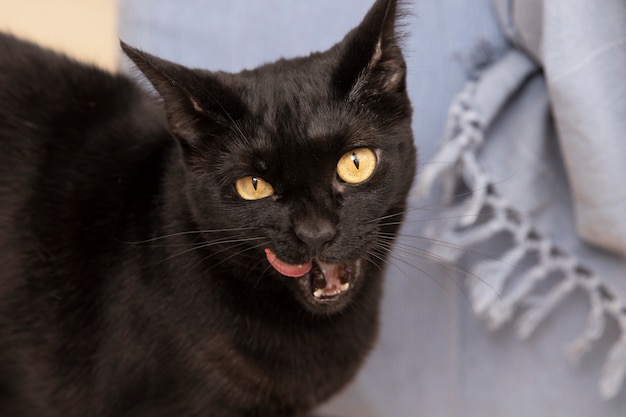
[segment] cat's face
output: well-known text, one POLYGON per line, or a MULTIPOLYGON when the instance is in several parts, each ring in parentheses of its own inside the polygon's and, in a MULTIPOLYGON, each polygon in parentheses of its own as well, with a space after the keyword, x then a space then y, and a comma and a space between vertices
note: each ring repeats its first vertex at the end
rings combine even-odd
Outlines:
MULTIPOLYGON (((241 276, 251 275, 253 284, 259 278, 290 287, 297 299, 311 311, 327 313, 339 310, 347 304, 358 289, 365 272, 372 264, 381 265, 394 235, 415 170, 415 152, 411 130, 411 109, 405 87, 406 69, 394 35, 395 2, 387 0, 376 3, 362 24, 331 50, 305 58, 283 61, 237 74, 213 73, 190 70, 145 54, 124 45, 126 51, 153 83, 164 99, 171 131, 180 140, 187 174, 189 198, 198 227, 208 230, 232 230, 231 237, 237 247, 231 263, 245 269, 241 276)), ((205 235, 208 241, 215 237, 210 232, 205 235)))

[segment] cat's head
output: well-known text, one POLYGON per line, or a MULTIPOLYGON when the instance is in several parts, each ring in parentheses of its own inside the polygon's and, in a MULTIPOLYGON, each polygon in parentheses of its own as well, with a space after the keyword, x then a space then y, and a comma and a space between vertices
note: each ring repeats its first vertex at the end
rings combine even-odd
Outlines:
POLYGON ((230 229, 239 254, 230 261, 245 260, 255 280, 271 280, 291 288, 297 299, 312 312, 328 313, 341 310, 358 291, 366 270, 383 264, 404 209, 405 200, 415 172, 415 153, 411 128, 411 108, 406 89, 406 65, 400 50, 396 25, 399 12, 396 0, 378 0, 358 27, 328 51, 301 58, 280 61, 236 74, 192 70, 152 56, 124 44, 123 49, 152 83, 163 99, 171 132, 181 145, 187 180, 189 199, 197 225, 204 229, 230 229))

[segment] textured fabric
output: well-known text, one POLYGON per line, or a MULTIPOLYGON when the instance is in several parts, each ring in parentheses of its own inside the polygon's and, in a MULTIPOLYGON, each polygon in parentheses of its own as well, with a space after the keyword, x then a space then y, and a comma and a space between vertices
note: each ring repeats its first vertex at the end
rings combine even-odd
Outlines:
POLYGON ((570 183, 578 230, 583 239, 600 246, 626 256, 626 152, 626 3, 622 0, 604 0, 600 2, 585 0, 514 0, 496 0, 497 6, 511 40, 527 51, 541 63, 545 76, 566 169, 570 183))
POLYGON ((620 257, 625 245, 626 209, 624 196, 626 172, 626 141, 623 137, 626 111, 626 79, 616 72, 617 67, 625 68, 626 44, 617 34, 625 27, 613 18, 626 10, 626 3, 614 2, 613 7, 591 8, 570 2, 547 1, 495 2, 507 34, 529 55, 515 50, 508 52, 460 93, 450 109, 448 128, 434 165, 421 174, 418 193, 424 196, 437 181, 441 183, 445 200, 450 201, 445 216, 448 221, 432 224, 427 236, 438 241, 454 242, 456 246, 435 246, 431 249, 437 258, 469 268, 468 285, 474 312, 485 319, 490 328, 496 329, 511 321, 516 321, 518 336, 528 338, 562 302, 572 302, 571 295, 575 292, 586 294, 589 309, 586 326, 568 348, 569 358, 576 362, 600 341, 611 345, 602 371, 599 390, 603 398, 615 398, 622 390, 626 369, 626 262, 620 257), (583 239, 616 252, 597 251, 580 240, 575 225, 583 239), (607 328, 607 320, 617 323, 619 334, 616 339, 607 328), (455 193, 461 186, 469 191, 457 198, 455 193), (477 256, 476 247, 491 256, 477 256), (587 37, 585 41, 574 35, 582 33, 587 37))

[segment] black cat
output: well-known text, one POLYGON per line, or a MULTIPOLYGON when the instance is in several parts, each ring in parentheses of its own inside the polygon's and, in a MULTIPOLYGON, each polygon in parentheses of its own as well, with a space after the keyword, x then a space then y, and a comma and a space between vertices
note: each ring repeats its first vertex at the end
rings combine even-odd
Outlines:
POLYGON ((416 169, 405 67, 395 23, 400 13, 396 0, 378 0, 360 25, 327 52, 278 62, 236 74, 192 70, 160 59, 123 44, 124 51, 158 90, 163 107, 124 76, 108 74, 6 35, 0 36, 0 416, 213 416, 302 416, 345 386, 355 374, 376 339, 382 269, 405 210, 405 200, 416 169))

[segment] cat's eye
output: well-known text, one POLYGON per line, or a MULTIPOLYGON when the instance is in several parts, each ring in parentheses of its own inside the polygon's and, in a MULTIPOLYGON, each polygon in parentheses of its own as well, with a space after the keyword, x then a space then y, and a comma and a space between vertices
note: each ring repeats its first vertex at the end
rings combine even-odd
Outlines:
POLYGON ((245 200, 259 200, 273 195, 275 191, 273 187, 266 181, 258 177, 251 176, 247 176, 237 180, 235 185, 237 193, 245 200))
POLYGON ((377 158, 375 153, 372 149, 366 148, 358 148, 348 152, 342 156, 337 165, 337 174, 340 179, 346 183, 351 184, 358 184, 366 181, 373 175, 377 162, 377 158))

